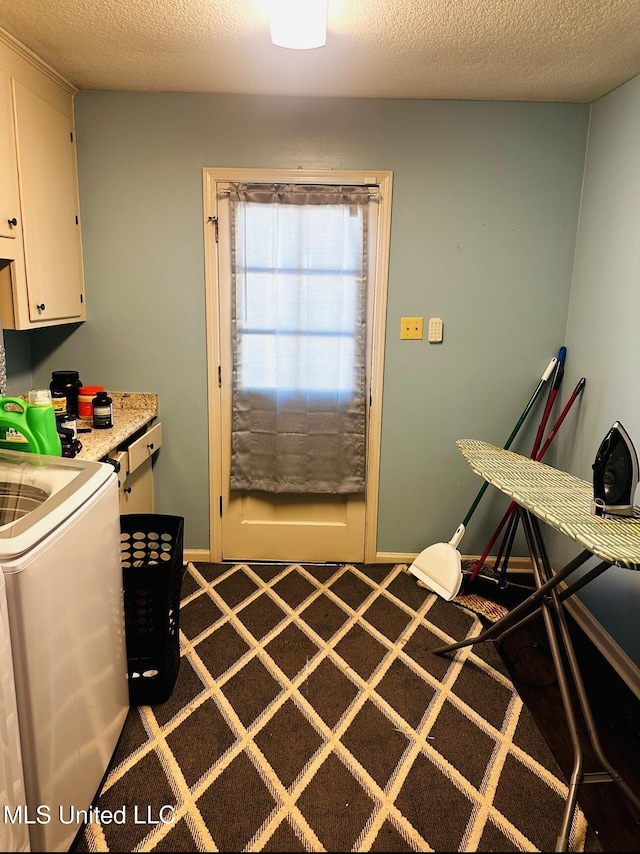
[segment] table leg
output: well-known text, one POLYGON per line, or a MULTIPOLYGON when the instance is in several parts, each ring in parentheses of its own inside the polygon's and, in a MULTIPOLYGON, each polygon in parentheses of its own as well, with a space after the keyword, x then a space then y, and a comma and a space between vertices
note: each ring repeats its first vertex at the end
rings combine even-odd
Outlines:
MULTIPOLYGON (((549 603, 551 599, 547 598, 542 601, 542 611, 545 628, 555 669, 573 749, 574 761, 560 831, 557 838, 555 852, 567 852, 571 823, 577 802, 578 789, 582 778, 583 754, 576 717, 564 668, 559 644, 549 603)), ((520 508, 524 531, 532 561, 535 583, 540 589, 548 578, 548 560, 536 520, 520 508)), ((550 595, 553 601, 556 602, 553 590, 550 595)))
MULTIPOLYGON (((557 599, 562 602, 570 597, 592 580, 601 574, 612 565, 609 561, 602 561, 574 582, 562 590, 557 592, 557 599)), ((540 603, 537 607, 520 620, 514 625, 507 628, 502 632, 497 640, 501 642, 510 634, 515 630, 525 625, 532 619, 537 617, 541 610, 542 606, 540 603)))
POLYGON ((562 603, 579 589, 613 565, 608 561, 602 561, 579 579, 559 593, 557 585, 582 566, 593 554, 586 549, 556 573, 553 572, 537 518, 532 514, 518 507, 532 564, 536 590, 513 610, 476 637, 434 649, 433 653, 439 655, 489 640, 499 643, 516 629, 529 621, 541 611, 556 673, 573 749, 574 760, 561 827, 556 842, 556 852, 567 851, 571 826, 577 802, 579 788, 582 783, 615 782, 623 793, 640 813, 640 801, 614 768, 609 763, 602 750, 577 660, 571 641, 562 603), (584 773, 583 768, 583 753, 576 716, 561 651, 565 653, 591 744, 602 770, 594 773, 584 773))
MULTIPOLYGON (((566 851, 568 847, 570 828, 577 802, 579 788, 582 783, 595 783, 614 782, 640 814, 640 801, 604 755, 571 639, 560 595, 554 587, 542 602, 542 613, 553 659, 574 753, 574 763, 569 784, 569 790, 560 831, 557 840, 556 851, 566 851), (583 772, 583 752, 574 708, 571 697, 569 685, 563 664, 561 648, 556 631, 557 627, 567 660, 590 742, 595 755, 601 766, 601 771, 588 773, 583 772)), ((554 575, 537 518, 528 512, 521 510, 524 530, 532 560, 536 585, 540 588, 554 575)))

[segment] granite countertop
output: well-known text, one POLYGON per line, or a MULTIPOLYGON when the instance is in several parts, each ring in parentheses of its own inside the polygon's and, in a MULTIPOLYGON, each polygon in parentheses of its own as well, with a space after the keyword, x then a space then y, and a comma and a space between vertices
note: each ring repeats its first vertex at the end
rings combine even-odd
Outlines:
POLYGON ((90 421, 78 419, 76 423, 79 430, 90 428, 89 433, 79 432, 78 437, 83 447, 75 458, 96 461, 102 459, 142 428, 151 423, 158 416, 158 395, 126 392, 108 392, 113 402, 113 428, 95 429, 90 421))

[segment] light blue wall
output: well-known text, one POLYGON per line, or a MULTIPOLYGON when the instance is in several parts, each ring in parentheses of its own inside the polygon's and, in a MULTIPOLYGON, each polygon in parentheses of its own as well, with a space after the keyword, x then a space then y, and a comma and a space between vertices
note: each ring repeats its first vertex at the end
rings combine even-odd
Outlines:
MULTIPOLYGON (((640 398, 637 374, 640 357, 640 77, 637 77, 593 104, 591 111, 583 194, 567 329, 567 347, 572 356, 567 379, 574 382, 581 373, 588 377, 579 425, 574 435, 567 433, 558 442, 558 465, 587 480, 592 480, 592 464, 601 440, 616 419, 622 422, 640 453, 640 398)), ((579 596, 609 633, 636 663, 640 665, 640 574, 612 567, 605 574, 585 588, 579 596)), ((553 553, 557 563, 571 554, 566 541, 554 542, 553 553)))
POLYGON ((7 382, 6 395, 11 396, 21 395, 29 389, 34 387, 31 364, 30 336, 23 331, 4 330, 3 335, 6 357, 7 382))
MULTIPOLYGON (((409 553, 450 538, 481 485, 454 447, 457 437, 476 437, 503 444, 547 364, 564 342, 583 171, 589 110, 587 105, 423 101, 314 99, 146 93, 82 92, 75 99, 88 318, 79 328, 41 330, 31 334, 34 382, 46 383, 54 369, 78 369, 85 383, 101 383, 111 390, 158 392, 165 439, 155 470, 157 511, 185 515, 185 547, 208 547, 207 424, 202 206, 202 167, 346 168, 393 170, 394 188, 384 395, 378 550, 409 553), (398 340, 401 315, 441 316, 444 321, 444 344, 398 340)), ((479 553, 504 508, 501 496, 487 493, 461 547, 467 553, 479 553)), ((540 412, 529 430, 513 448, 528 453, 540 412)))

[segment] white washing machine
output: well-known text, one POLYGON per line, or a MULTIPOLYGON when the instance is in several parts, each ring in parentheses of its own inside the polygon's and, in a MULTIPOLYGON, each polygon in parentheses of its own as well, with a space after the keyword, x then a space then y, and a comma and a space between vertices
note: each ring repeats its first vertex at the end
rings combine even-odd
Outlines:
POLYGON ((116 474, 109 464, 0 450, 0 563, 5 581, 26 800, 12 826, 28 825, 31 850, 48 852, 68 850, 99 787, 119 737, 129 708, 124 624, 119 511, 116 474))

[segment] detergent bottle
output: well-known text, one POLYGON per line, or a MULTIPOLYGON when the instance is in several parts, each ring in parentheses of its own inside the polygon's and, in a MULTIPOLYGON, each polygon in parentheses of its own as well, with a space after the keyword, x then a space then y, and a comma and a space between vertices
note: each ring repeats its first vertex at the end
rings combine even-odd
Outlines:
POLYGON ((55 413, 51 399, 51 392, 47 389, 35 389, 30 391, 27 400, 15 397, 0 397, 0 448, 54 456, 62 456, 62 447, 56 424, 55 413))

